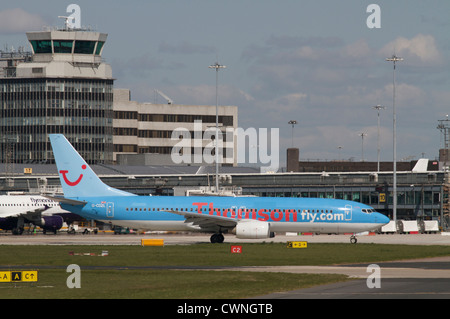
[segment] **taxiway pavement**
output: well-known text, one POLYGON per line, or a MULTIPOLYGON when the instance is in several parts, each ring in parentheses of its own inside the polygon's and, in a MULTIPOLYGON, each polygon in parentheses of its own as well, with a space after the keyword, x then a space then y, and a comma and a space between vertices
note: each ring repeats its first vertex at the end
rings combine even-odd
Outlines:
MULTIPOLYGON (((299 273, 325 273, 344 274, 356 279, 348 282, 319 286, 311 288, 277 293, 255 297, 259 299, 324 299, 363 298, 378 299, 413 298, 450 299, 450 257, 446 257, 378 263, 381 273, 381 288, 368 288, 367 279, 371 273, 369 272, 366 264, 330 266, 288 266, 266 267, 220 267, 220 270, 299 273)), ((0 234, 0 245, 141 245, 141 239, 152 238, 164 239, 164 245, 185 245, 203 243, 209 243, 209 235, 203 234, 169 234, 161 233, 117 235, 106 233, 83 235, 79 234, 73 235, 63 233, 56 235, 45 235, 41 234, 16 236, 4 234, 0 234)), ((413 245, 450 245, 450 236, 439 234, 421 234, 401 235, 395 234, 393 235, 382 235, 358 236, 358 243, 394 244, 413 245)), ((350 244, 348 235, 312 235, 292 236, 280 235, 270 239, 252 240, 237 239, 234 235, 225 235, 225 243, 272 242, 305 241, 309 243, 346 243, 350 244)), ((216 269, 204 269, 203 270, 213 271, 216 269)))
MULTIPOLYGON (((141 239, 153 238, 164 239, 164 245, 210 243, 210 234, 204 234, 193 233, 183 234, 152 233, 142 234, 127 234, 115 235, 109 232, 103 233, 101 232, 97 234, 77 234, 73 235, 65 233, 44 235, 41 233, 34 235, 26 235, 14 236, 9 233, 0 233, 0 245, 141 245, 141 239)), ((367 235, 357 236, 359 243, 390 244, 417 245, 450 245, 450 235, 434 234, 382 235, 379 234, 375 235, 367 235)), ((278 235, 274 238, 262 239, 239 239, 232 235, 225 235, 225 243, 285 243, 289 241, 305 241, 309 243, 350 243, 350 235, 300 235, 296 236, 282 235, 278 235)))

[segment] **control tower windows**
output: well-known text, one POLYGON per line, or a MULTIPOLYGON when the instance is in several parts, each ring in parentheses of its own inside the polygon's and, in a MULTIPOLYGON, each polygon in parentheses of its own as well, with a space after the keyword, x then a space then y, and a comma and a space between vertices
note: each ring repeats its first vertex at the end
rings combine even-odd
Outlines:
POLYGON ((102 48, 105 42, 103 41, 98 41, 97 43, 97 47, 95 53, 95 55, 100 55, 102 48))
POLYGON ((71 54, 72 52, 76 54, 94 54, 95 49, 95 55, 100 55, 105 41, 92 41, 76 40, 74 46, 74 40, 31 40, 30 42, 34 52, 34 54, 51 53, 62 53, 71 54))
POLYGON ((72 53, 73 41, 61 40, 53 40, 54 53, 72 53))
POLYGON ((35 54, 46 53, 52 53, 52 45, 51 40, 31 40, 30 42, 32 46, 33 50, 35 54))
POLYGON ((75 46, 74 53, 79 54, 94 54, 94 50, 96 42, 97 41, 77 41, 79 40, 75 41, 75 46))

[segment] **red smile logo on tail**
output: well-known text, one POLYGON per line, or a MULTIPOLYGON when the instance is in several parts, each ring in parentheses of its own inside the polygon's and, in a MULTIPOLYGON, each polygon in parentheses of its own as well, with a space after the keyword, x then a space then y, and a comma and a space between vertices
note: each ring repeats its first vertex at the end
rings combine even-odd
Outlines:
MULTIPOLYGON (((76 181, 72 182, 68 179, 66 175, 69 172, 66 170, 60 170, 59 172, 61 173, 64 180, 66 184, 70 186, 74 186, 78 185, 81 181, 83 177, 83 174, 80 174, 80 175, 76 181)), ((81 169, 85 170, 87 167, 86 165, 82 165, 81 169)))

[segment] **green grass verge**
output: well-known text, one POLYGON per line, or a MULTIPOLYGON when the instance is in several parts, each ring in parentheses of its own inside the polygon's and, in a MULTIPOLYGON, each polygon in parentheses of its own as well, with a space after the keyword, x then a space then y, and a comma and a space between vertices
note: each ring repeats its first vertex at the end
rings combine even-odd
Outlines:
POLYGON ((45 269, 39 271, 39 279, 38 283, 3 284, 0 288, 0 298, 5 299, 9 298, 16 299, 62 299, 131 299, 145 298, 154 299, 227 299, 244 298, 276 292, 293 290, 317 285, 349 280, 343 275, 318 275, 296 274, 268 273, 237 272, 227 271, 191 271, 155 270, 81 270, 81 288, 67 288, 66 281, 69 274, 62 270, 51 270, 45 269))
POLYGON ((441 256, 450 256, 450 246, 412 246, 408 245, 346 244, 309 244, 307 249, 288 249, 285 244, 273 244, 242 244, 243 254, 230 254, 230 244, 215 245, 205 244, 182 246, 178 245, 162 247, 114 246, 0 246, 0 269, 39 269, 39 281, 35 283, 0 283, 0 298, 185 298, 242 298, 308 287, 316 285, 348 280, 347 276, 335 275, 326 275, 217 271, 185 270, 192 267, 307 265, 325 265, 349 263, 374 263, 383 261, 441 256), (70 274, 65 271, 69 264, 78 264, 81 268, 81 289, 68 289, 65 282, 70 274), (69 252, 100 254, 104 250, 108 250, 108 256, 100 256, 70 255, 69 252), (165 267, 181 267, 182 270, 165 269, 165 267))

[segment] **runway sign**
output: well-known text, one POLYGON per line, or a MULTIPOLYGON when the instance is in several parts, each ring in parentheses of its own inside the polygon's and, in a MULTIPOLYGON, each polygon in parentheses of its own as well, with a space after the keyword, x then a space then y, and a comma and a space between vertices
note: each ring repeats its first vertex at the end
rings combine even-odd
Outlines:
POLYGON ((231 253, 238 253, 238 254, 242 253, 242 246, 241 246, 233 245, 235 246, 231 246, 231 253))
POLYGON ((38 271, 0 271, 0 282, 37 282, 38 280, 38 271))
POLYGON ((291 242, 287 242, 287 248, 307 248, 307 242, 305 241, 289 241, 291 242))

